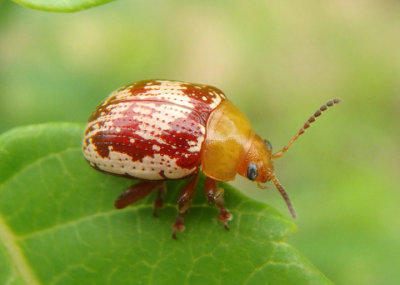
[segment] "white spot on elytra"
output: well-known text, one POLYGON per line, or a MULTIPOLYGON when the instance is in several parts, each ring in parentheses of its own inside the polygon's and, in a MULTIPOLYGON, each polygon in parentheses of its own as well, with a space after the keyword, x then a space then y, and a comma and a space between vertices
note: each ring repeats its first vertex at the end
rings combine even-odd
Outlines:
POLYGON ((190 169, 180 168, 176 163, 177 159, 169 157, 170 156, 159 154, 155 154, 152 156, 146 156, 141 160, 133 161, 129 155, 115 151, 110 145, 109 149, 109 153, 108 157, 104 158, 98 155, 94 148, 94 144, 91 144, 83 149, 85 157, 88 159, 90 154, 94 154, 90 159, 90 165, 96 165, 100 169, 104 171, 116 174, 124 175, 126 174, 137 178, 153 180, 160 180, 165 178, 159 174, 163 172, 166 177, 170 179, 176 179, 184 177, 192 173, 196 170, 196 166, 190 169))

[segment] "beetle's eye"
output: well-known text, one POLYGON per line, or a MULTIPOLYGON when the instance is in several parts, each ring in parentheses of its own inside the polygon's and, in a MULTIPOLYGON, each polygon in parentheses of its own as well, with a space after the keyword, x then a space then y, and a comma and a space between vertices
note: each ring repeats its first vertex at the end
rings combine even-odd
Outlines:
POLYGON ((248 179, 253 180, 255 180, 256 179, 258 175, 258 171, 256 165, 254 163, 250 163, 247 170, 247 175, 248 179))
POLYGON ((272 150, 272 146, 270 142, 268 140, 264 139, 264 143, 267 148, 271 153, 272 150))

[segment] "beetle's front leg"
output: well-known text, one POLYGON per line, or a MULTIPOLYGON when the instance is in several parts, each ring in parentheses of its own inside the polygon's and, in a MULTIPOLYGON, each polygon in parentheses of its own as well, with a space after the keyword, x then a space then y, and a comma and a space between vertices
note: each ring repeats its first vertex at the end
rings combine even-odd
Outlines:
POLYGON ((177 209, 179 213, 173 225, 173 229, 172 238, 176 239, 176 234, 177 232, 181 232, 185 229, 184 222, 184 216, 188 211, 189 207, 190 209, 191 202, 195 192, 198 178, 198 171, 188 182, 183 189, 178 199, 178 202, 177 209))
POLYGON ((224 195, 224 189, 220 187, 218 187, 217 182, 217 181, 211 178, 207 177, 206 176, 205 185, 205 191, 207 199, 212 203, 216 205, 219 209, 219 221, 221 221, 224 225, 225 229, 229 230, 228 221, 232 220, 232 216, 228 210, 225 206, 224 195))

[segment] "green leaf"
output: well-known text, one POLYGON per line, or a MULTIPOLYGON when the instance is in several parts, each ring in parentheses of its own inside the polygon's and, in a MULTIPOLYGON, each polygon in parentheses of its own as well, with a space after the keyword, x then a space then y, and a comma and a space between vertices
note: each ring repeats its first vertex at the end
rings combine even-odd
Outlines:
POLYGON ((115 0, 12 0, 15 2, 26 7, 40 10, 58 12, 73 12, 85 9, 104 4, 115 0))
POLYGON ((331 284, 328 280, 284 239, 295 230, 294 224, 266 205, 247 198, 227 184, 224 184, 227 206, 234 216, 228 232, 217 221, 218 211, 207 203, 203 193, 204 179, 200 180, 192 208, 186 218, 186 229, 175 241, 171 237, 171 225, 176 216, 175 200, 185 181, 169 181, 165 208, 159 211, 159 218, 152 217, 152 196, 123 210, 113 209, 113 201, 125 188, 132 184, 132 180, 103 174, 89 167, 81 153, 82 126, 59 123, 32 126, 11 130, 0 137, 0 284, 213 284, 331 284))

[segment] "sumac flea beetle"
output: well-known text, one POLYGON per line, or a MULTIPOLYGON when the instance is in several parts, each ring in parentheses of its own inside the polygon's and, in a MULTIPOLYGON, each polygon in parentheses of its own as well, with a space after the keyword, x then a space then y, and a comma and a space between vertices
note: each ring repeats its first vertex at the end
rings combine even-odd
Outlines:
POLYGON ((275 176, 272 160, 281 157, 318 116, 329 107, 340 102, 339 98, 330 100, 312 115, 299 131, 282 150, 272 154, 271 144, 254 133, 250 123, 246 116, 229 101, 222 91, 212 86, 175 81, 157 80, 145 80, 123 87, 115 91, 99 105, 90 117, 84 132, 83 151, 85 157, 92 167, 104 172, 138 179, 141 181, 128 188, 115 202, 115 207, 121 209, 145 197, 154 191, 158 191, 154 206, 154 213, 163 206, 162 194, 165 190, 165 180, 191 177, 179 196, 177 207, 179 213, 173 225, 172 237, 176 238, 176 233, 184 230, 184 215, 188 212, 196 187, 200 166, 205 176, 205 194, 208 200, 219 208, 219 219, 228 230, 227 222, 233 218, 224 205, 223 189, 218 187, 217 181, 232 181, 237 173, 257 183, 261 189, 261 183, 272 181, 284 199, 292 216, 295 217, 295 212, 287 194, 275 176))

